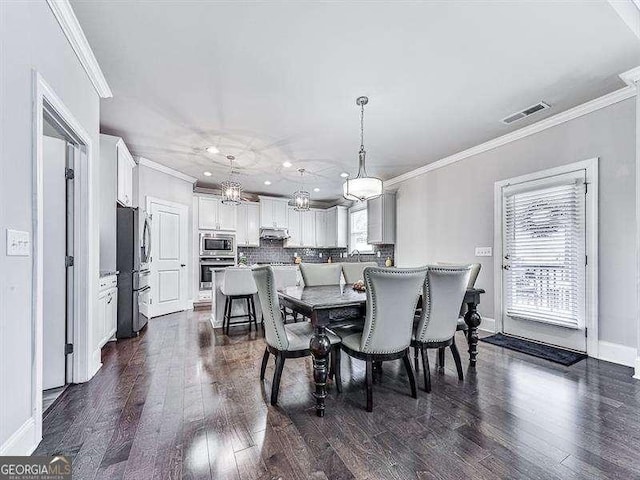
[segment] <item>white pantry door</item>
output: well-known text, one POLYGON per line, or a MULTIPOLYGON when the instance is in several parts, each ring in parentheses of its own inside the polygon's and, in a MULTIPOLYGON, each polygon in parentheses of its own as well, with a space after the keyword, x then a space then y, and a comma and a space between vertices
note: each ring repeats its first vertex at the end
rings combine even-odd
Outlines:
POLYGON ((188 206, 152 198, 147 198, 147 208, 151 216, 151 225, 153 249, 151 253, 150 270, 151 270, 150 317, 158 316, 184 310, 187 304, 188 264, 188 206))
POLYGON ((586 218, 585 214, 586 196, 586 171, 582 169, 572 172, 502 187, 503 275, 503 329, 504 333, 582 352, 586 351, 585 317, 586 313, 586 218))

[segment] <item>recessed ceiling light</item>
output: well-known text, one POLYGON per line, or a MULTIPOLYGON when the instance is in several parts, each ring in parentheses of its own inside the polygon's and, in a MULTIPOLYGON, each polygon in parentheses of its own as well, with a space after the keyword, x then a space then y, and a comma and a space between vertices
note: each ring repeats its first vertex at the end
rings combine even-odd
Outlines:
POLYGON ((203 174, 208 177, 212 176, 212 173, 208 171, 205 171, 203 174))
POLYGON ((286 168, 290 168, 292 165, 292 163, 288 161, 286 161, 282 163, 282 166, 286 168))
POLYGON ((313 189, 314 191, 315 192, 319 192, 320 190, 320 188, 317 188, 317 187, 313 189))
POLYGON ((346 172, 343 172, 339 175, 343 178, 346 178, 350 175, 346 172))
POLYGON ((271 185, 271 181, 267 180, 266 181, 265 179, 264 184, 268 186, 269 185, 271 185))
POLYGON ((219 149, 217 147, 213 146, 210 146, 206 148, 206 151, 211 154, 215 154, 219 153, 219 149))

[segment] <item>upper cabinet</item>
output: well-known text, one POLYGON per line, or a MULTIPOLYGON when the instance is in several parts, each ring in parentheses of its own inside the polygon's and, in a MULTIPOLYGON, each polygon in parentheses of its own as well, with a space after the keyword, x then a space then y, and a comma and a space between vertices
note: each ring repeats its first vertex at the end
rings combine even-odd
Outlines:
POLYGON ((315 242, 317 248, 323 248, 327 246, 327 237, 326 233, 327 221, 327 212, 324 210, 316 210, 315 213, 315 234, 316 238, 315 242))
POLYGON ((274 228, 283 229, 288 227, 288 199, 260 196, 260 228, 274 228))
POLYGON ((338 248, 347 248, 348 244, 348 216, 347 207, 341 206, 335 206, 326 210, 326 220, 325 247, 338 248))
POLYGON ((129 207, 134 206, 133 191, 133 174, 136 164, 133 158, 122 139, 120 139, 116 144, 117 166, 117 200, 121 205, 129 207))
POLYGON ((395 221, 396 205, 396 200, 395 193, 386 193, 374 199, 367 201, 367 219, 368 223, 367 234, 367 243, 372 244, 394 244, 395 240, 396 220, 395 221))
POLYGON ((256 203, 243 203, 237 207, 237 217, 236 215, 237 224, 236 237, 238 246, 258 247, 260 242, 259 229, 260 231, 260 206, 256 203))
POLYGON ((200 196, 198 199, 198 223, 200 229, 215 230, 236 230, 237 226, 236 221, 236 211, 237 207, 234 205, 224 205, 219 198, 211 196, 200 196))
POLYGON ((312 248, 317 247, 316 240, 316 210, 300 211, 296 211, 294 207, 289 207, 288 218, 288 229, 289 237, 286 242, 286 247, 301 247, 312 248))

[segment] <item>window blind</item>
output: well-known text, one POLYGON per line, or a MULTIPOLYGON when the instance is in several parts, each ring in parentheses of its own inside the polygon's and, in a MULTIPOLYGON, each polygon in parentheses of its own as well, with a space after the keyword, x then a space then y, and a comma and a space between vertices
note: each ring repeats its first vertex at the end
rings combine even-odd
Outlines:
POLYGON ((585 201, 584 170, 543 182, 534 188, 511 187, 505 190, 503 199, 505 292, 506 314, 514 318, 543 322, 571 328, 583 328, 585 313, 584 301, 585 295, 585 201))

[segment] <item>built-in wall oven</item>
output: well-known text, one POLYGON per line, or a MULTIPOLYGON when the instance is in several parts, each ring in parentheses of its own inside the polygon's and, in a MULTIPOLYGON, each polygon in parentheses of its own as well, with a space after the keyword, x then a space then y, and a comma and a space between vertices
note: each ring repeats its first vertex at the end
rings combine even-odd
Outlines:
POLYGON ((236 242, 235 235, 227 233, 209 232, 200 232, 200 257, 225 257, 235 259, 236 253, 236 242))
POLYGON ((218 270, 235 265, 235 261, 226 257, 213 257, 209 258, 200 258, 200 290, 208 290, 212 289, 213 271, 218 270))

